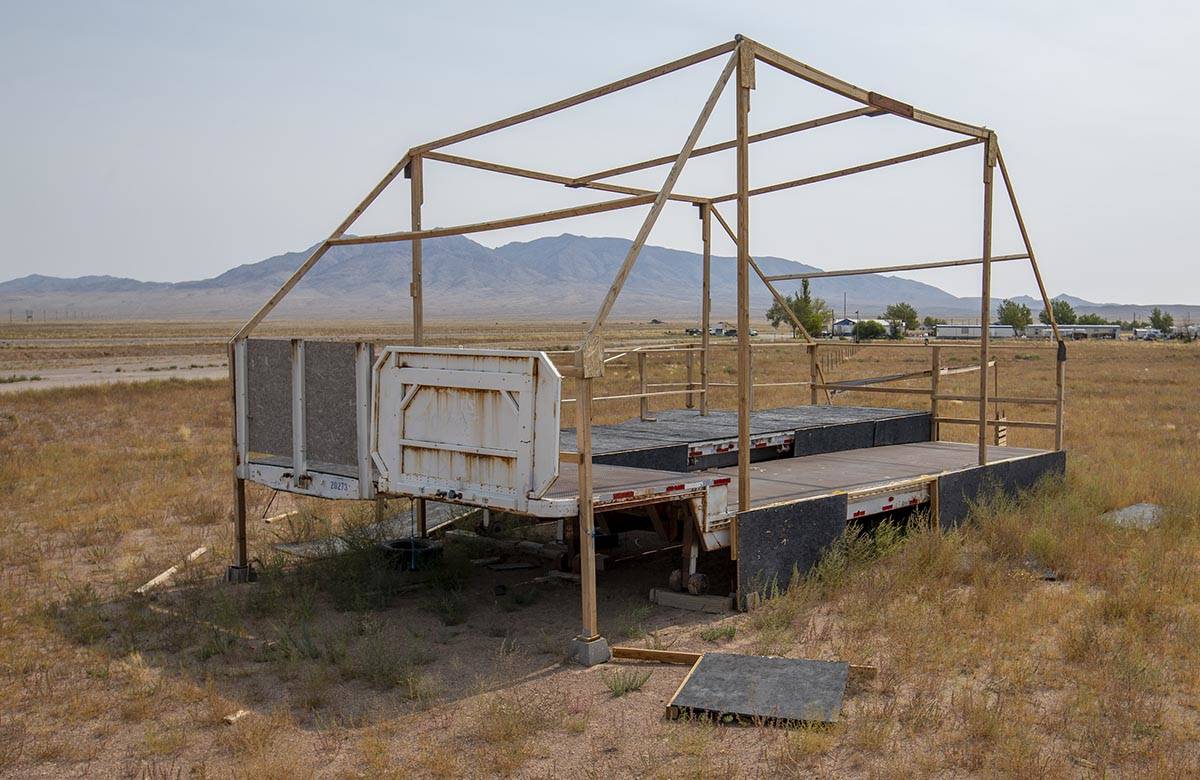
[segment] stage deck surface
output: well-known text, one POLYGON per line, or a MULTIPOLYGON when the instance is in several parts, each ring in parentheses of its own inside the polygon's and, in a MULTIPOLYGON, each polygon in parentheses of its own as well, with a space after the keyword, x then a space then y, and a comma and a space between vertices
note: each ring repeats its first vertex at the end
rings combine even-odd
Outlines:
MULTIPOLYGON (((653 412, 655 420, 645 421, 636 418, 615 424, 592 426, 592 447, 595 455, 733 440, 738 436, 737 412, 714 409, 702 417, 697 410, 671 409, 653 412)), ((790 433, 800 430, 846 426, 907 418, 928 418, 928 413, 899 409, 821 405, 807 405, 756 411, 750 415, 751 436, 759 437, 775 433, 790 433)), ((560 443, 563 450, 576 450, 575 430, 564 429, 560 435, 560 443)))
MULTIPOLYGON (((679 472, 599 464, 593 464, 593 493, 597 496, 631 490, 642 490, 681 484, 693 485, 718 479, 723 475, 703 475, 699 472, 679 472)), ((545 499, 579 499, 578 465, 572 463, 561 463, 558 477, 544 495, 545 499)))
MULTIPOLYGON (((978 445, 952 442, 918 442, 772 460, 750 464, 751 506, 756 507, 826 495, 837 491, 850 492, 878 487, 891 483, 958 471, 978 466, 978 445)), ((1046 450, 989 446, 988 463, 1005 461, 1043 454, 1046 450)), ((732 477, 729 487, 729 507, 737 507, 737 466, 697 472, 693 475, 711 478, 732 477)))

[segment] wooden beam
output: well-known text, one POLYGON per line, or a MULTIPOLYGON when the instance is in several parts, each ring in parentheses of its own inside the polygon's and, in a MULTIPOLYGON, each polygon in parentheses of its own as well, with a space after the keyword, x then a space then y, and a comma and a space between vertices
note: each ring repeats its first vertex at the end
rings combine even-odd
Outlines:
POLYGON ((598 338, 600 330, 617 299, 624 284, 667 199, 680 175, 687 160, 706 124, 738 61, 737 52, 730 58, 716 82, 693 127, 654 201, 652 206, 628 251, 626 257, 590 326, 585 340, 598 338))
MULTIPOLYGON (((410 293, 412 301, 413 342, 415 346, 423 346, 423 248, 421 239, 415 239, 411 245, 411 270, 410 293)), ((406 171, 410 180, 410 226, 412 231, 420 231, 422 226, 422 210, 424 198, 423 175, 423 158, 415 154, 406 171)), ((427 535, 427 505, 423 497, 413 500, 413 519, 417 536, 424 539, 427 535)))
MULTIPOLYGON (((629 195, 655 195, 654 191, 641 188, 603 183, 591 183, 577 184, 569 177, 455 155, 435 151, 424 154, 425 158, 456 165, 568 186, 629 195)), ((690 203, 697 205, 708 202, 706 197, 682 194, 671 194, 668 199, 674 201, 690 203)))
MULTIPOLYGON (((412 253, 410 295, 412 300, 413 342, 417 347, 423 345, 423 314, 422 241, 418 238, 412 241, 412 253)), ((416 155, 410 163, 408 170, 411 191, 410 206, 411 233, 421 232, 421 214, 423 202, 423 171, 422 158, 416 155)))
POLYGON ((985 369, 980 371, 978 456, 980 465, 987 465, 987 432, 989 377, 986 368, 989 360, 992 228, 993 174, 995 162, 995 141, 989 137, 984 147, 983 162, 983 226, 980 355, 980 365, 985 369))
POLYGON ((908 104, 874 93, 825 73, 757 42, 753 42, 756 58, 782 71, 798 77, 813 84, 858 102, 880 108, 896 115, 927 125, 981 139, 986 138, 989 131, 985 128, 946 118, 915 108, 908 104))
POLYGON ((541 223, 640 206, 654 201, 654 195, 639 195, 543 212, 483 222, 448 227, 359 236, 351 236, 326 240, 328 245, 347 245, 398 242, 490 231, 541 223))
POLYGON ((711 205, 706 203, 699 206, 702 226, 702 295, 701 318, 701 381, 700 414, 705 417, 708 413, 708 403, 711 313, 711 205))
MULTIPOLYGON (((786 181, 749 190, 749 196, 755 196, 798 187, 912 161, 969 147, 982 142, 976 139, 968 139, 919 151, 808 177, 786 181)), ((736 199, 737 193, 732 193, 710 199, 714 204, 736 199)))
POLYGON ((1060 352, 1059 359, 1056 364, 1056 392, 1055 449, 1060 452, 1064 447, 1064 419, 1065 397, 1065 342, 1059 342, 1060 352))
POLYGON ((193 562, 209 551, 206 546, 201 546, 186 556, 183 563, 170 566, 169 568, 154 577, 136 589, 132 594, 136 596, 143 596, 151 590, 167 582, 177 574, 182 567, 193 562))
POLYGON ((227 344, 227 358, 232 421, 231 430, 231 448, 233 471, 233 488, 234 500, 233 515, 235 536, 234 565, 239 571, 244 571, 249 565, 246 524, 247 510, 244 478, 239 477, 239 469, 242 462, 242 453, 245 442, 240 441, 238 432, 242 427, 242 416, 238 398, 238 351, 241 344, 235 339, 227 344))
MULTIPOLYGON (((588 640, 599 636, 596 591, 596 578, 593 493, 592 432, 592 412, 593 378, 576 379, 576 449, 579 459, 578 472, 578 485, 579 489, 578 512, 581 567, 581 607, 582 625, 580 638, 588 640)), ((578 364, 582 366, 582 353, 578 364)))
POLYGON ((620 660, 629 660, 652 661, 665 663, 691 665, 696 663, 703 654, 681 651, 664 650, 619 646, 611 647, 612 658, 620 660))
MULTIPOLYGON (((875 115, 881 112, 873 108, 859 108, 793 124, 751 135, 747 138, 750 144, 773 139, 859 117, 875 115)), ((572 180, 574 186, 585 186, 600 180, 643 170, 671 163, 675 159, 675 155, 667 155, 591 173, 572 180)), ((699 157, 735 148, 737 143, 736 138, 726 141, 695 149, 689 157, 699 157)))
POLYGON ((1051 301, 1044 284, 1028 232, 1016 197, 1014 188, 1006 168, 998 143, 995 143, 996 157, 1005 186, 1009 201, 1026 250, 1044 306, 1049 318, 1055 341, 1062 341, 1054 315, 1051 301))
MULTIPOLYGON (((819 278, 850 276, 947 267, 978 265, 983 264, 983 258, 958 259, 900 264, 867 268, 863 268, 773 275, 766 278, 770 282, 819 278)), ((991 263, 1027 259, 1030 255, 1022 253, 996 256, 991 258, 991 263)))
MULTIPOLYGON (((815 339, 808 332, 787 303, 786 299, 774 286, 751 255, 748 259, 751 268, 762 281, 791 322, 793 326, 804 338, 807 343, 814 343, 815 339)), ((715 206, 711 206, 711 211, 732 241, 737 244, 739 238, 715 206)))
POLYGON ((330 235, 328 239, 318 246, 301 265, 270 298, 233 336, 233 341, 245 338, 278 304, 322 257, 332 245, 331 241, 342 236, 390 184, 406 168, 411 156, 406 154, 381 180, 330 235))
POLYGON ((940 431, 936 420, 939 413, 939 392, 941 368, 940 346, 933 346, 931 350, 931 383, 930 387, 931 403, 930 407, 931 417, 931 428, 930 437, 933 442, 939 441, 940 431))
POLYGON ((1052 430, 1056 428, 1056 423, 1052 422, 1012 420, 1006 419, 1002 420, 986 419, 982 421, 974 418, 962 418, 940 417, 935 420, 940 423, 978 426, 983 425, 990 427, 1002 426, 1037 429, 1052 430))
POLYGON ((571 107, 627 88, 694 65, 733 51, 737 41, 729 41, 691 55, 558 101, 442 138, 416 147, 414 151, 423 152, 443 147, 545 116, 571 107))
MULTIPOLYGON (((738 511, 748 511, 751 500, 751 486, 749 473, 750 455, 750 422, 752 377, 750 373, 749 296, 750 257, 749 240, 749 167, 748 116, 750 109, 750 92, 754 85, 753 62, 753 47, 743 40, 736 54, 739 72, 736 94, 736 105, 737 255, 737 328, 738 431, 738 511)), ((738 540, 737 513, 731 521, 730 547, 732 560, 738 559, 738 540)))

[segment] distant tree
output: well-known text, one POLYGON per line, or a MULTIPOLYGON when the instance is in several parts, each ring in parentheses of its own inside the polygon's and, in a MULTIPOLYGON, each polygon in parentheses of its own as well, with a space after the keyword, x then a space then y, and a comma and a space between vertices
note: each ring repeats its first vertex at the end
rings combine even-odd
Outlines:
POLYGON ((1092 313, 1087 313, 1078 316, 1076 320, 1076 324, 1083 325, 1105 325, 1110 324, 1108 321, 1098 314, 1092 313))
MULTIPOLYGON (((1073 308, 1067 301, 1059 299, 1051 302, 1055 321, 1061 325, 1068 325, 1076 323, 1076 315, 1073 308)), ((1039 320, 1044 324, 1050 324, 1050 317, 1044 308, 1039 316, 1039 320)))
POLYGON ((1016 333, 1020 333, 1032 323, 1032 315, 1028 306, 1010 299, 1004 299, 998 307, 997 312, 997 321, 1001 324, 1011 326, 1016 333))
POLYGON ((915 308, 906 302, 901 302, 888 305, 883 314, 883 318, 889 322, 889 335, 893 338, 901 338, 909 330, 915 330, 919 325, 918 314, 915 308))
POLYGON ((947 324, 947 321, 943 319, 931 316, 925 316, 922 322, 923 326, 928 329, 934 329, 938 325, 947 324))
MULTIPOLYGON (((829 307, 823 299, 812 297, 809 280, 803 279, 801 291, 786 296, 785 300, 795 317, 810 334, 820 334, 831 311, 829 307)), ((785 323, 792 327, 794 338, 799 336, 799 332, 783 307, 776 301, 767 312, 767 318, 772 326, 778 328, 780 324, 785 323)))
POLYGON ((858 340, 863 341, 883 338, 888 335, 888 329, 880 322, 873 320, 862 320, 855 324, 853 331, 854 337, 858 340))
POLYGON ((1131 331, 1136 329, 1148 327, 1150 323, 1135 319, 1128 321, 1118 321, 1120 328, 1125 331, 1131 331))
POLYGON ((1159 308, 1155 306, 1150 315, 1150 323, 1152 327, 1164 333, 1169 332, 1173 326, 1174 322, 1171 314, 1164 312, 1159 308))

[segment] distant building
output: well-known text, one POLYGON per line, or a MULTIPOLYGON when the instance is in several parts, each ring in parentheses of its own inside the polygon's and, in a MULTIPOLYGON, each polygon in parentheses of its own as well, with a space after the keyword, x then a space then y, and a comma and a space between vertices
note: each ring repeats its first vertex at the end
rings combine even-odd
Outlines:
MULTIPOLYGON (((935 329, 935 337, 941 339, 979 339, 982 333, 980 325, 956 325, 938 324, 935 329)), ((1012 326, 993 324, 989 326, 989 338, 1015 338, 1015 332, 1012 326)))
POLYGON ((862 318, 861 319, 849 318, 843 318, 834 322, 831 327, 831 335, 836 337, 839 336, 852 336, 855 325, 859 322, 875 322, 880 324, 886 329, 891 326, 886 320, 862 318))
MULTIPOLYGON (((1118 339, 1120 335, 1120 326, 1116 324, 1107 324, 1083 325, 1079 324, 1065 325, 1059 324, 1059 330, 1060 336, 1065 339, 1084 339, 1091 338, 1118 339)), ((1050 325, 1039 323, 1027 326, 1024 330, 1026 336, 1030 338, 1052 338, 1053 331, 1050 325)))

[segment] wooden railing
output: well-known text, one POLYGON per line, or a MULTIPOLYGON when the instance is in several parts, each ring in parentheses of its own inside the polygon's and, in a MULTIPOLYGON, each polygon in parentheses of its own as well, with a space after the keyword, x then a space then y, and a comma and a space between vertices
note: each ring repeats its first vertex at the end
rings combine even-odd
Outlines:
MULTIPOLYGON (((818 404, 822 392, 828 404, 838 394, 855 393, 928 398, 931 415, 931 439, 939 440, 942 425, 972 425, 980 429, 980 440, 987 439, 990 429, 993 444, 1005 444, 1010 427, 1055 431, 1055 449, 1062 449, 1065 387, 1065 357, 1056 345, 1021 343, 991 343, 988 351, 996 356, 1014 350, 1029 352, 1058 350, 1054 394, 1038 396, 988 394, 987 403, 991 408, 990 416, 960 417, 943 414, 941 404, 946 402, 981 403, 978 395, 942 391, 943 378, 980 371, 980 365, 943 365, 944 350, 979 350, 978 342, 942 342, 888 341, 853 343, 838 341, 799 342, 764 342, 752 343, 750 376, 754 377, 754 352, 774 348, 805 348, 809 365, 808 379, 751 382, 751 393, 755 388, 810 387, 809 403, 818 404), (822 378, 868 348, 930 350, 930 368, 896 374, 829 381, 822 378), (1008 419, 1001 406, 1054 406, 1055 421, 1008 419), (890 386, 890 383, 929 378, 928 387, 890 386)), ((606 348, 604 365, 626 365, 629 358, 636 372, 637 391, 594 396, 592 402, 639 401, 639 417, 644 420, 654 420, 651 399, 683 397, 685 408, 700 408, 700 414, 707 414, 708 396, 715 389, 736 388, 738 383, 709 381, 709 357, 712 350, 737 347, 735 343, 710 343, 708 350, 693 342, 677 342, 606 348), (656 356, 684 354, 685 376, 684 381, 651 381, 651 363, 656 356)), ((999 384, 999 361, 993 356, 986 366, 993 371, 989 388, 994 390, 999 384)), ((547 353, 552 355, 577 355, 574 350, 547 353)), ((562 404, 577 402, 575 398, 562 398, 562 404)))

